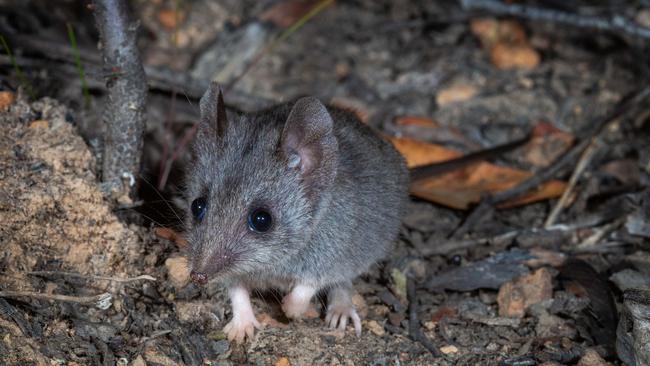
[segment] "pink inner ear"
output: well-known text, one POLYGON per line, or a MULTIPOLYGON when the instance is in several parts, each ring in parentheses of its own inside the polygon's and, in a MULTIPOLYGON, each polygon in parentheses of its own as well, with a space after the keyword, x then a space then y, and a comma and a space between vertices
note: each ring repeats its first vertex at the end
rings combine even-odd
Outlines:
POLYGON ((314 170, 316 166, 315 156, 314 156, 312 149, 304 146, 299 149, 300 165, 301 173, 306 174, 314 170))

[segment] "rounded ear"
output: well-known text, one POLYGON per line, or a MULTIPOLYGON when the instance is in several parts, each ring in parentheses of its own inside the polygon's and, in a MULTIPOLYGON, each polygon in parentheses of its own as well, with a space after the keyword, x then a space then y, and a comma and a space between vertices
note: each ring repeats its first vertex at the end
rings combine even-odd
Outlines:
POLYGON ((305 97, 298 100, 294 105, 286 121, 281 138, 281 149, 286 159, 288 167, 299 171, 308 194, 311 198, 317 198, 318 192, 329 187, 336 176, 338 161, 338 144, 334 132, 333 120, 326 108, 318 99, 311 97, 305 97))
POLYGON ((221 88, 216 82, 211 82, 208 89, 201 98, 199 104, 201 119, 199 129, 202 133, 211 132, 217 137, 222 137, 225 133, 228 123, 225 105, 221 88))

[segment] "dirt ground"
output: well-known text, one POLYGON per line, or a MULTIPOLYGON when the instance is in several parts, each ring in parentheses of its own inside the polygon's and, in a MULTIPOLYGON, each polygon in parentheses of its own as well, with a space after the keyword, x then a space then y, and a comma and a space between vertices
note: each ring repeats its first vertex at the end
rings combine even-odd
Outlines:
MULTIPOLYGON (((182 178, 190 157, 186 150, 173 166, 167 183, 158 193, 162 150, 178 143, 197 117, 197 96, 192 88, 173 90, 152 82, 143 171, 139 181, 141 202, 117 204, 106 199, 98 180, 101 144, 102 77, 93 67, 93 25, 76 2, 59 6, 44 23, 42 2, 0 2, 32 40, 66 20, 75 22, 92 94, 91 108, 83 108, 77 75, 63 72, 62 64, 24 66, 40 97, 31 101, 24 88, 17 92, 11 64, 0 63, 1 87, 17 100, 0 106, 0 275, 0 327, 0 365, 472 365, 620 365, 623 361, 614 346, 622 337, 617 315, 623 308, 623 293, 630 288, 650 289, 650 195, 649 115, 647 104, 612 122, 598 137, 594 155, 576 185, 568 206, 557 219, 557 231, 539 231, 558 197, 495 212, 474 225, 466 236, 452 236, 469 212, 412 197, 392 256, 355 281, 355 303, 363 319, 363 334, 357 338, 350 327, 344 335, 323 327, 323 297, 315 301, 317 311, 304 321, 288 321, 282 314, 276 292, 257 293, 252 302, 266 328, 243 346, 228 342, 221 330, 231 315, 225 292, 216 282, 201 288, 189 281, 183 243, 168 228, 181 232, 182 178), (433 345, 437 356, 411 337, 411 310, 415 310, 416 324, 433 345), (29 12, 42 29, 30 33, 21 22, 29 12), (407 295, 406 273, 418 283, 416 293, 407 295)), ((472 16, 460 10, 456 2, 382 1, 337 1, 279 44, 238 80, 226 100, 230 107, 247 110, 309 94, 356 111, 368 123, 393 136, 410 137, 467 152, 507 142, 545 123, 574 140, 579 140, 598 117, 613 109, 625 95, 649 83, 647 50, 625 37, 539 22, 518 22, 526 44, 539 58, 514 67, 500 67, 472 16), (406 116, 419 116, 428 123, 401 123, 406 116)), ((133 12, 141 20, 144 64, 191 75, 196 80, 208 80, 217 75, 225 85, 241 72, 249 50, 267 44, 281 22, 268 13, 279 2, 225 1, 134 1, 133 12), (275 27, 258 21, 265 16, 275 27)), ((537 172, 564 153, 553 143, 541 151, 533 145, 492 160, 493 164, 537 172)), ((24 38, 14 45, 22 61, 47 57, 24 38)), ((51 43, 65 39, 65 26, 52 34, 51 43)), ((555 176, 567 182, 576 165, 555 176)))

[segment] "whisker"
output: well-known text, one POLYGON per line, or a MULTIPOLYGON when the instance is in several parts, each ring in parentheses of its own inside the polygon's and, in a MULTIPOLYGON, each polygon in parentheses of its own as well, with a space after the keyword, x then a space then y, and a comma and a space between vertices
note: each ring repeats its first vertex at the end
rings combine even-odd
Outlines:
POLYGON ((184 229, 187 230, 187 228, 184 222, 177 213, 174 209, 155 186, 145 178, 143 174, 138 174, 139 177, 156 193, 167 206, 174 215, 175 217, 181 224, 184 229))

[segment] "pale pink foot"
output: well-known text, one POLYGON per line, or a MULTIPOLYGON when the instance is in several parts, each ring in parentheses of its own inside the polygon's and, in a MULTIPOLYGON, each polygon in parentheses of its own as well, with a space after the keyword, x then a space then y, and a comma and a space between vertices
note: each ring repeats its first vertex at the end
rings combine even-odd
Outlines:
POLYGON ((361 321, 352 302, 350 290, 350 287, 335 287, 330 290, 328 296, 328 307, 325 322, 330 328, 345 331, 348 321, 351 320, 355 330, 356 335, 360 337, 361 331, 361 321))
POLYGON ((282 309, 287 318, 296 319, 301 318, 310 307, 310 301, 316 292, 316 288, 310 285, 298 284, 292 289, 290 293, 285 296, 282 302, 282 309))
POLYGON ((233 317, 229 323, 224 328, 224 332, 226 333, 228 340, 242 343, 246 337, 252 339, 255 329, 262 329, 262 325, 259 323, 254 314, 248 291, 246 288, 240 285, 237 285, 229 289, 229 294, 232 306, 233 317))

